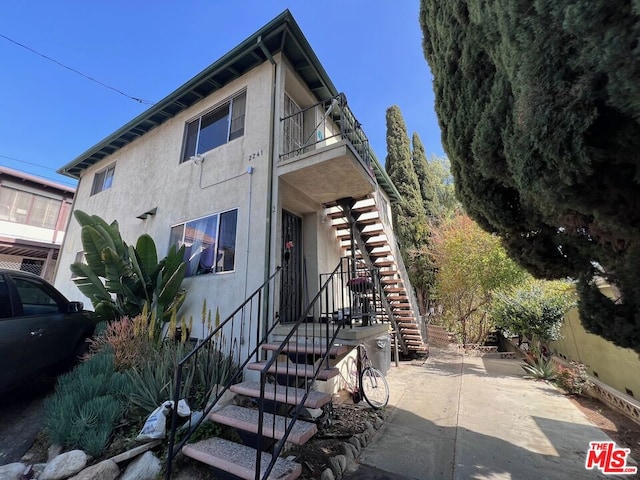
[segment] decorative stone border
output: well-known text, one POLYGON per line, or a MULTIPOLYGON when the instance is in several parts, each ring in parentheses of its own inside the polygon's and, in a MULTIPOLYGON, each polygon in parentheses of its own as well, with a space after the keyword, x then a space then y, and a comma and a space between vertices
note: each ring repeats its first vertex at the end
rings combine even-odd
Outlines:
POLYGON ((342 443, 343 454, 329 458, 329 467, 325 468, 321 473, 320 480, 341 480, 345 472, 354 472, 357 468, 356 460, 365 448, 371 441, 376 433, 384 424, 384 412, 378 412, 373 424, 367 420, 365 423, 365 431, 354 435, 345 442, 342 443))

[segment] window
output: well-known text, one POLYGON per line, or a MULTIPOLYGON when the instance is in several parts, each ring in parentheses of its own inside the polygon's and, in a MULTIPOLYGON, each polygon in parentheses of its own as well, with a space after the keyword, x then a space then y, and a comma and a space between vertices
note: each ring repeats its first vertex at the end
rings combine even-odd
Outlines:
POLYGON ((5 318, 10 318, 12 315, 12 310, 11 299, 6 281, 2 275, 0 275, 0 319, 5 318))
POLYGON ((303 115, 299 106, 289 96, 285 94, 284 101, 283 146, 283 153, 288 154, 292 153, 297 154, 301 149, 303 145, 303 115))
POLYGON ((48 286, 35 280, 15 277, 13 279, 21 301, 23 310, 23 315, 26 316, 60 312, 59 298, 56 297, 48 286))
POLYGON ((189 160, 194 155, 204 153, 230 141, 243 136, 246 105, 246 91, 232 98, 223 105, 218 107, 187 124, 184 149, 182 162, 189 160))
POLYGON ((54 229, 56 225, 62 202, 58 200, 7 187, 0 187, 0 220, 4 220, 39 227, 50 229, 54 229))
POLYGON ((94 195, 100 192, 108 189, 112 186, 115 169, 115 164, 113 164, 96 173, 94 177, 91 195, 94 195))
POLYGON ((174 226, 171 230, 170 245, 178 248, 184 245, 185 249, 184 259, 187 263, 186 276, 191 276, 216 272, 234 271, 235 257, 235 250, 237 223, 237 209, 209 216, 194 220, 174 226))

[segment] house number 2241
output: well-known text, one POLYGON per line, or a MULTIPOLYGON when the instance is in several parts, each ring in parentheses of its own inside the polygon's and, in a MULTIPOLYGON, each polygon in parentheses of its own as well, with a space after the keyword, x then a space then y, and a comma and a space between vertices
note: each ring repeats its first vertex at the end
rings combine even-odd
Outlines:
POLYGON ((248 155, 248 160, 250 161, 254 159, 263 155, 263 150, 260 150, 248 155))

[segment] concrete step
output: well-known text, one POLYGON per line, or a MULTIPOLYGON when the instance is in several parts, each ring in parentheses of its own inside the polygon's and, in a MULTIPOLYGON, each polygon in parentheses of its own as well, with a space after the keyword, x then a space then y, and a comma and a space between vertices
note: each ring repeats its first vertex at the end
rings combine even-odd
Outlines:
MULTIPOLYGON (((315 355, 322 355, 326 352, 326 347, 322 345, 305 344, 301 344, 293 342, 289 342, 285 347, 284 351, 286 352, 315 355)), ((331 347, 329 352, 330 356, 334 357, 346 354, 352 347, 341 345, 335 345, 331 347)), ((262 345, 262 349, 272 351, 278 350, 280 348, 280 344, 266 343, 262 345)))
MULTIPOLYGON (((315 368, 313 365, 286 363, 282 362, 276 362, 268 369, 268 373, 286 375, 293 377, 299 377, 312 378, 314 374, 315 368)), ((327 380, 336 376, 339 374, 339 369, 335 368, 323 368, 319 372, 317 378, 319 380, 327 380)), ((267 361, 249 363, 246 368, 250 370, 261 371, 265 366, 267 361)))
MULTIPOLYGON (((256 449, 215 437, 195 443, 185 445, 182 450, 184 455, 232 474, 244 480, 255 480, 256 449)), ((294 480, 302 474, 302 468, 300 464, 280 457, 276 462, 267 480, 294 480)), ((272 458, 270 454, 263 452, 261 458, 261 472, 265 471, 272 458)))
MULTIPOLYGON (((304 389, 279 385, 265 384, 265 400, 274 401, 291 405, 298 405, 306 393, 304 389)), ((255 398, 260 398, 260 382, 245 381, 231 386, 230 390, 238 394, 255 398)), ((315 391, 310 391, 304 404, 308 408, 320 408, 331 401, 331 394, 315 391)))
MULTIPOLYGON (((226 425, 252 433, 257 434, 258 428, 259 410, 232 405, 228 405, 217 411, 212 412, 208 415, 208 419, 215 422, 226 425)), ((283 438, 286 430, 293 421, 289 418, 264 412, 262 436, 277 439, 283 438)), ((317 428, 315 424, 297 419, 286 441, 296 444, 302 445, 317 433, 317 428)))

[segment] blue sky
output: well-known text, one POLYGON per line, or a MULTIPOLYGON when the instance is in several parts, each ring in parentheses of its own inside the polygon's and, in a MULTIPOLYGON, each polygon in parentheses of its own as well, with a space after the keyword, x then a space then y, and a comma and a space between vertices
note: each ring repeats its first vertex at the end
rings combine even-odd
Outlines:
MULTIPOLYGON (((184 0, 179 2, 164 0, 57 1, 33 0, 27 2, 2 2, 0 9, 0 34, 8 37, 131 96, 157 102, 212 63, 288 7, 339 91, 345 92, 352 109, 364 128, 381 162, 386 156, 385 133, 385 110, 396 103, 404 115, 409 133, 418 132, 428 154, 444 155, 434 108, 430 71, 422 53, 418 16, 419 0, 327 0, 320 2, 305 0, 184 0)), ((0 115, 0 165, 27 172, 73 186, 74 180, 54 172, 142 112, 148 107, 75 74, 0 37, 0 89, 3 99, 0 115)))

